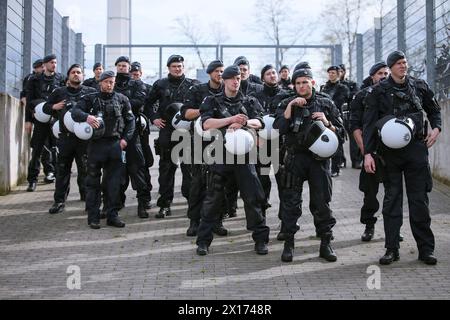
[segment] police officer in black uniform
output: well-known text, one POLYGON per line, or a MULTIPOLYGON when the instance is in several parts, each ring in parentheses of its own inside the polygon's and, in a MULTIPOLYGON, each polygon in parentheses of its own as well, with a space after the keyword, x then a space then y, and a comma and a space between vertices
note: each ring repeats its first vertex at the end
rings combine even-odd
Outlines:
MULTIPOLYGON (((49 96, 55 89, 66 85, 65 80, 62 74, 56 72, 57 60, 55 55, 51 54, 42 59, 46 70, 41 74, 37 74, 29 79, 27 86, 27 107, 29 113, 34 114, 34 110, 37 105, 48 100, 49 96)), ((39 160, 43 152, 44 148, 49 147, 46 149, 52 150, 50 163, 51 170, 46 178, 46 182, 50 182, 54 180, 54 175, 56 163, 55 140, 52 135, 50 123, 40 123, 35 119, 33 133, 31 141, 32 153, 28 169, 28 175, 27 179, 29 183, 27 191, 32 192, 36 190, 38 176, 40 171, 40 164, 39 160)))
MULTIPOLYGON (((364 80, 360 92, 358 92, 351 104, 350 123, 350 134, 352 134, 363 155, 364 149, 362 132, 363 128, 363 118, 365 106, 365 101, 368 94, 373 90, 372 86, 383 80, 389 76, 389 70, 385 62, 378 62, 371 67, 370 72, 370 76, 364 80)), ((365 242, 371 241, 373 238, 377 219, 375 215, 379 209, 379 203, 377 197, 380 182, 375 175, 366 173, 365 169, 362 168, 359 181, 359 188, 364 194, 363 205, 361 209, 361 215, 360 222, 366 226, 361 238, 365 242)))
MULTIPOLYGON (((329 95, 334 102, 339 111, 342 119, 343 115, 343 105, 348 102, 350 94, 348 87, 340 83, 339 72, 341 67, 337 66, 332 66, 327 69, 329 80, 322 86, 320 91, 329 95)), ((345 132, 339 133, 343 135, 340 140, 342 142, 339 147, 339 149, 335 156, 332 159, 332 177, 337 177, 340 173, 340 168, 344 163, 344 168, 346 165, 346 161, 343 147, 345 132)))
POLYGON ((104 68, 102 64, 100 62, 96 62, 93 67, 94 77, 92 78, 86 79, 83 83, 84 86, 91 87, 97 90, 98 91, 100 91, 99 82, 101 74, 104 72, 104 68))
POLYGON ((428 156, 428 149, 434 145, 441 131, 442 124, 440 107, 436 100, 432 91, 424 80, 416 79, 407 75, 408 65, 405 53, 398 51, 394 51, 387 57, 387 64, 391 71, 391 76, 374 87, 372 92, 367 96, 363 132, 365 159, 364 163, 367 173, 372 174, 378 171, 384 170, 384 180, 385 196, 383 204, 383 213, 386 241, 385 246, 387 250, 385 254, 380 260, 380 264, 387 265, 399 259, 399 234, 403 218, 403 177, 404 175, 409 206, 409 215, 412 232, 417 244, 420 260, 427 264, 432 265, 437 263, 434 253, 435 242, 433 233, 430 227, 431 223, 428 194, 432 189, 433 185, 428 156), (398 149, 391 149, 377 139, 377 128, 383 124, 378 121, 388 115, 393 115, 397 117, 407 117, 413 120, 415 127, 412 138, 404 148, 398 149), (424 119, 424 111, 427 115, 432 131, 428 132, 428 126, 424 119), (374 161, 374 153, 384 161, 374 161))
POLYGON ((280 69, 279 74, 280 81, 279 82, 280 87, 285 90, 292 90, 293 88, 292 81, 290 77, 290 70, 288 66, 287 65, 283 65, 280 69))
MULTIPOLYGON (((223 61, 215 60, 208 65, 206 72, 210 75, 210 80, 206 83, 196 85, 190 88, 186 96, 185 102, 181 110, 181 114, 183 118, 189 121, 196 121, 200 116, 200 106, 206 97, 220 94, 223 90, 222 76, 224 69, 223 61)), ((192 237, 197 236, 197 232, 201 217, 201 210, 206 194, 206 175, 208 166, 205 164, 200 164, 194 161, 192 167, 192 179, 189 197, 188 217, 190 220, 190 225, 187 231, 187 236, 192 237)), ((221 236, 226 236, 229 232, 223 227, 223 217, 213 229, 214 233, 221 236)), ((202 147, 202 154, 206 146, 211 142, 204 141, 202 147)), ((196 139, 195 130, 192 130, 192 137, 195 143, 196 139)), ((199 156, 194 154, 193 160, 199 156)), ((225 215, 224 206, 222 210, 225 215)), ((196 150, 194 145, 193 152, 196 150)))
POLYGON ((294 237, 298 229, 297 222, 302 213, 302 193, 304 181, 308 181, 311 192, 311 209, 314 209, 313 215, 317 221, 317 227, 320 238, 321 236, 320 257, 331 262, 338 260, 331 246, 332 230, 336 222, 329 205, 332 197, 332 183, 329 170, 329 160, 317 158, 304 144, 307 137, 307 129, 313 120, 322 121, 324 125, 337 134, 344 129, 338 110, 331 99, 319 97, 315 93, 313 75, 310 69, 299 69, 294 74, 292 78, 298 97, 292 97, 283 101, 278 108, 274 128, 279 129, 281 134, 285 134, 287 151, 281 181, 283 188, 281 200, 282 232, 285 236, 284 250, 281 258, 283 262, 292 262, 294 253, 294 237))
MULTIPOLYGON (((261 206, 264 200, 264 196, 262 186, 257 176, 255 166, 251 164, 238 164, 234 163, 228 164, 224 160, 221 165, 217 163, 210 166, 210 172, 208 176, 208 183, 206 196, 203 206, 197 240, 197 255, 206 255, 213 239, 213 228, 221 218, 221 212, 220 208, 224 199, 224 189, 227 177, 233 176, 236 180, 243 199, 247 221, 247 229, 253 232, 253 239, 255 243, 255 250, 257 254, 264 255, 268 253, 269 231, 261 206)), ((241 129, 245 126, 257 130, 263 128, 263 121, 259 112, 260 106, 255 98, 244 96, 239 90, 241 74, 239 67, 234 65, 226 68, 222 76, 224 80, 224 91, 216 96, 207 97, 200 108, 203 129, 208 130, 212 129, 231 130, 241 129)))
POLYGON ((122 204, 125 205, 125 193, 128 188, 130 179, 133 189, 137 191, 138 207, 138 217, 145 219, 150 217, 146 210, 151 208, 150 202, 151 200, 151 185, 149 172, 141 143, 140 137, 146 135, 142 126, 141 115, 145 102, 147 88, 141 80, 132 80, 130 76, 130 61, 128 57, 122 56, 116 60, 115 64, 117 71, 115 86, 114 91, 125 95, 129 100, 133 114, 137 122, 133 137, 129 142, 125 150, 126 154, 126 164, 123 171, 123 178, 121 186, 121 196, 122 204))
POLYGON ((261 91, 263 89, 262 84, 263 84, 260 78, 250 73, 250 62, 245 56, 241 56, 236 59, 234 64, 240 68, 241 74, 241 84, 240 91, 245 95, 247 95, 261 91))
POLYGON ((120 185, 123 160, 123 151, 133 138, 135 129, 135 119, 128 98, 121 94, 114 92, 115 74, 111 71, 105 71, 100 78, 100 92, 84 96, 77 105, 73 108, 72 117, 76 122, 86 122, 98 131, 94 139, 89 140, 88 149, 88 162, 86 184, 86 208, 88 212, 88 224, 93 229, 100 229, 101 179, 103 168, 105 191, 105 198, 104 203, 107 213, 107 225, 123 229, 126 225, 119 219, 118 212, 121 206, 120 195, 120 185))
POLYGON ((60 133, 57 141, 58 153, 54 199, 54 205, 49 209, 49 213, 56 214, 63 212, 66 200, 70 190, 70 180, 73 161, 75 159, 77 167, 77 180, 81 201, 85 201, 86 195, 85 184, 87 156, 87 142, 79 139, 75 135, 67 129, 64 123, 64 117, 67 112, 72 109, 83 96, 96 93, 95 89, 81 85, 83 78, 83 68, 78 64, 74 64, 69 69, 67 73, 68 81, 68 86, 64 87, 58 88, 51 94, 47 102, 44 106, 43 111, 52 116, 59 121, 60 133))
POLYGON ((346 106, 347 110, 343 110, 343 117, 344 125, 349 137, 349 145, 350 155, 352 163, 352 168, 356 169, 360 169, 362 168, 361 164, 363 159, 362 160, 362 155, 353 135, 350 128, 350 116, 351 110, 350 106, 357 93, 359 92, 359 88, 356 82, 346 79, 346 68, 345 64, 339 64, 340 70, 339 72, 341 84, 345 85, 349 90, 349 97, 346 106))
MULTIPOLYGON (((200 83, 196 80, 187 78, 184 74, 184 58, 179 55, 173 55, 169 57, 167 64, 169 71, 168 77, 157 81, 154 83, 145 105, 145 114, 151 121, 154 125, 160 129, 159 137, 155 142, 156 154, 160 155, 159 172, 159 191, 160 197, 157 202, 157 206, 160 207, 160 211, 155 217, 160 219, 171 215, 171 211, 170 207, 174 197, 174 193, 175 173, 178 165, 172 162, 171 155, 172 149, 179 143, 171 141, 172 134, 174 130, 173 126, 169 122, 173 119, 167 119, 166 116, 167 107, 174 103, 183 103, 185 99, 185 95, 192 86, 200 83), (158 101, 160 106, 155 106, 158 101)), ((183 178, 181 190, 184 198, 189 199, 189 192, 191 185, 191 174, 190 165, 181 163, 181 167, 183 178)))
MULTIPOLYGON (((277 96, 285 94, 285 92, 278 83, 278 75, 274 66, 270 65, 265 65, 261 71, 261 79, 263 79, 263 89, 264 90, 250 94, 257 99, 262 107, 263 115, 275 115, 277 110, 277 106, 274 102, 277 96)), ((269 175, 262 174, 262 170, 270 171, 271 163, 263 164, 258 160, 257 169, 258 176, 263 186, 266 201, 265 210, 271 207, 270 201, 271 186, 271 180, 269 175)), ((271 141, 261 141, 261 138, 259 143, 266 144, 265 148, 269 151, 267 155, 271 156, 270 149, 271 151, 271 141)))

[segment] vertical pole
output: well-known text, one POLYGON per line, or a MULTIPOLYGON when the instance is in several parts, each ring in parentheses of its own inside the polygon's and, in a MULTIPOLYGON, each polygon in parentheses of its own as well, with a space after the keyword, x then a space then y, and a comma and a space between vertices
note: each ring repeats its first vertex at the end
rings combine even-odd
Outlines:
POLYGON ((374 63, 378 63, 377 62, 382 60, 382 31, 381 18, 374 18, 375 34, 374 33, 375 39, 375 59, 374 63))
POLYGON ((364 75, 363 64, 364 66, 363 57, 363 35, 361 34, 357 34, 356 37, 356 67, 357 83, 362 83, 364 79, 364 75))
POLYGON ((402 51, 406 53, 406 34, 405 13, 405 0, 397 0, 397 33, 398 31, 397 38, 397 44, 398 50, 402 51))
POLYGON ((427 81, 433 91, 437 90, 436 89, 436 35, 435 12, 435 0, 426 0, 426 31, 427 53, 426 57, 427 77, 427 81))
POLYGON ((159 48, 159 77, 161 80, 163 76, 162 75, 162 59, 163 49, 161 45, 159 48))

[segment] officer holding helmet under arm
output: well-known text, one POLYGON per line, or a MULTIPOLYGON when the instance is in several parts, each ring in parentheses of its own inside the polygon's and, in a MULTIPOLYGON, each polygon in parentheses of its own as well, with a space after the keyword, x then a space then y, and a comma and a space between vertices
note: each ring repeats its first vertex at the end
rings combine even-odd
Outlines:
POLYGON ((408 76, 408 64, 405 54, 399 51, 394 51, 387 57, 387 64, 391 71, 391 76, 387 79, 380 82, 366 98, 366 109, 363 122, 363 133, 365 157, 364 165, 367 173, 372 174, 378 171, 384 171, 383 177, 385 192, 383 210, 386 254, 380 259, 380 264, 387 265, 399 259, 399 234, 403 219, 403 175, 405 179, 408 200, 410 221, 412 232, 417 244, 419 253, 419 260, 430 265, 436 264, 437 260, 434 256, 435 241, 431 226, 428 194, 432 189, 432 179, 428 157, 428 149, 434 145, 441 131, 441 116, 440 107, 435 99, 434 94, 425 81, 408 76), (429 119, 424 121, 424 111, 429 119), (427 129, 429 120, 431 131, 427 129))

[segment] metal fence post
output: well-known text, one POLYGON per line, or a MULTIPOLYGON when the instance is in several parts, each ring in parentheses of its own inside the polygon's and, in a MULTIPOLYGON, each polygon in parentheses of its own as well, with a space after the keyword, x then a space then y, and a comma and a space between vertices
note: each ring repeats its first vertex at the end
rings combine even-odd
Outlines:
POLYGON ((356 35, 356 67, 357 83, 362 83, 364 79, 364 72, 363 67, 364 63, 363 58, 363 35, 359 33, 357 34, 356 35))
POLYGON ((63 17, 62 26, 62 48, 61 67, 60 71, 64 73, 69 67, 69 46, 70 48, 69 41, 70 41, 69 34, 70 29, 69 26, 69 17, 65 16, 67 17, 63 17))
POLYGON ((336 44, 334 48, 334 63, 335 65, 339 65, 343 63, 343 49, 341 44, 336 44))
POLYGON ((435 0, 426 0, 426 38, 427 44, 426 48, 427 52, 426 57, 427 81, 434 92, 436 89, 436 34, 435 11, 435 0))
POLYGON ((375 48, 375 52, 374 57, 375 55, 375 59, 374 63, 378 63, 377 62, 382 60, 382 22, 381 18, 374 18, 375 34, 374 33, 375 39, 374 38, 375 48))
POLYGON ((0 4, 0 92, 6 92, 6 56, 7 26, 7 1, 1 1, 0 4))
POLYGON ((102 56, 103 52, 103 48, 102 44, 96 44, 95 47, 95 59, 94 63, 101 62, 103 61, 103 57, 102 56))
POLYGON ((54 9, 54 0, 46 0, 46 7, 45 12, 46 10, 45 19, 45 55, 52 54, 54 49, 53 44, 53 31, 54 9))
POLYGON ((163 76, 162 75, 162 56, 163 52, 162 47, 161 45, 159 48, 159 77, 161 80, 163 76))
POLYGON ((406 53, 406 34, 405 13, 405 0, 397 0, 397 44, 398 50, 402 51, 406 53))
POLYGON ((32 31, 32 1, 24 1, 24 22, 23 45, 23 62, 22 69, 23 75, 28 75, 31 71, 31 67, 32 63, 31 58, 31 45, 32 41, 31 37, 32 31))

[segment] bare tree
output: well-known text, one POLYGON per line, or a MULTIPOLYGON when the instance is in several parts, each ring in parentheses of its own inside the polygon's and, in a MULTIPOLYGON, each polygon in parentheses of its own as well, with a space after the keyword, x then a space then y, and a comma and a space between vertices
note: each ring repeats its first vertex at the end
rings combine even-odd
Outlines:
POLYGON ((229 40, 229 38, 226 26, 222 23, 217 21, 213 21, 215 22, 210 23, 210 28, 212 40, 213 40, 215 44, 219 46, 223 44, 229 40))
POLYGON ((353 53, 356 42, 356 33, 357 33, 361 17, 361 7, 366 4, 367 0, 334 0, 331 2, 327 2, 327 6, 321 15, 323 20, 327 22, 327 27, 325 35, 326 39, 337 41, 345 46, 348 56, 348 74, 352 75, 353 65, 353 53))
MULTIPOLYGON (((302 36, 305 40, 305 35, 309 33, 303 30, 303 24, 302 19, 299 19, 300 15, 296 14, 295 5, 296 7, 296 2, 289 0, 259 0, 255 2, 255 31, 262 33, 264 37, 274 45, 295 45, 302 36)), ((283 65, 285 55, 289 48, 285 48, 279 50, 279 58, 276 62, 278 66, 283 65)))
POLYGON ((183 36, 192 45, 196 46, 194 49, 198 57, 203 69, 206 69, 207 63, 206 65, 205 61, 202 56, 201 50, 198 46, 204 43, 204 37, 199 24, 195 22, 196 18, 192 16, 184 15, 185 16, 180 16, 175 19, 176 24, 175 28, 177 32, 183 36))

